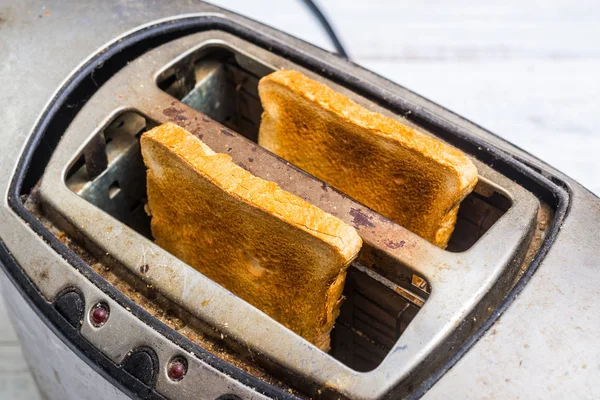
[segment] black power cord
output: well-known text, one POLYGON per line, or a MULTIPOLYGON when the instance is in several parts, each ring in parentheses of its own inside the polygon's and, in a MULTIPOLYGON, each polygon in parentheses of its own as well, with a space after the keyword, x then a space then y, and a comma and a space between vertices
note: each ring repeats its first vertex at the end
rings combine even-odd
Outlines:
POLYGON ((320 23, 326 32, 334 46, 338 54, 345 59, 350 59, 347 53, 334 30, 325 16, 317 5, 313 0, 302 0, 303 2, 320 23))

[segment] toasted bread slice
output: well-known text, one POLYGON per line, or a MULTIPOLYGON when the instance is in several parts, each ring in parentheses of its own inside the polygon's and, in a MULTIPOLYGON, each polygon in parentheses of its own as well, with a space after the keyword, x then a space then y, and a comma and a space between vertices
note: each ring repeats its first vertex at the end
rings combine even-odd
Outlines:
POLYGON ((259 93, 264 110, 259 133, 259 144, 295 165, 442 248, 446 246, 455 225, 459 204, 476 186, 478 176, 476 168, 469 158, 460 151, 440 141, 425 135, 397 121, 366 109, 328 87, 307 77, 300 72, 286 70, 274 72, 259 81, 259 93))
POLYGON ((355 229, 340 220, 294 195, 281 189, 277 184, 259 178, 233 163, 229 155, 215 153, 195 136, 175 124, 166 123, 143 134, 141 140, 142 153, 147 169, 147 191, 152 233, 157 244, 297 333, 323 350, 329 350, 329 335, 339 311, 347 266, 356 256, 363 243, 355 229))

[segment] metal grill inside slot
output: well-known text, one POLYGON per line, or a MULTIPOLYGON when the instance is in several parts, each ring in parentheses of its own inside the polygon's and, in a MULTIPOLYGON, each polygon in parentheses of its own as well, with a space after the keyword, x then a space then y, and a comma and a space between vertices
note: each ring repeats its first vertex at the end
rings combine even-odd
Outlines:
MULTIPOLYGON (((136 112, 127 112, 114 119, 101 134, 105 140, 92 140, 80 158, 73 166, 67 176, 67 184, 71 190, 146 237, 151 238, 150 219, 144 210, 146 199, 146 172, 141 155, 139 137, 145 131, 157 125, 136 112), (106 169, 96 176, 87 170, 91 157, 101 158, 104 151, 108 160, 106 169)), ((344 292, 346 298, 332 334, 332 356, 359 372, 371 370, 380 363, 424 303, 423 298, 416 294, 355 262, 349 270, 344 292)))

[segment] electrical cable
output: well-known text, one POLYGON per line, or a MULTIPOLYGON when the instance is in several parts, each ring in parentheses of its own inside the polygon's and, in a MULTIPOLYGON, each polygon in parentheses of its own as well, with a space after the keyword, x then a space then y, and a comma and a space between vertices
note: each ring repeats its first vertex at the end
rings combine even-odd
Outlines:
POLYGON ((345 59, 350 59, 347 53, 334 30, 325 16, 317 5, 313 0, 301 0, 308 8, 321 25, 326 32, 335 48, 337 53, 345 59))

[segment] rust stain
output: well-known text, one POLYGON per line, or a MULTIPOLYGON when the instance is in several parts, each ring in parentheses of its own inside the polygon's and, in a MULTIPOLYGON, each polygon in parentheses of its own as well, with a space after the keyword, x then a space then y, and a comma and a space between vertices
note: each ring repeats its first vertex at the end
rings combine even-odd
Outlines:
POLYGON ((168 117, 174 121, 184 121, 188 118, 184 115, 184 111, 175 107, 168 107, 162 111, 163 114, 168 117))
POLYGON ((353 217, 353 221, 354 227, 358 229, 358 228, 362 226, 367 227, 374 228, 375 226, 367 215, 363 214, 360 209, 351 208, 349 214, 353 217))
POLYGON ((42 281, 48 280, 49 276, 48 270, 45 267, 39 274, 39 279, 42 281))
POLYGON ((388 240, 384 242, 385 246, 391 249, 398 249, 404 247, 405 243, 404 239, 399 242, 395 242, 392 240, 388 240))
POLYGON ((208 305, 213 301, 211 300, 207 300, 209 299, 205 300, 201 302, 201 306, 204 307, 208 305))

